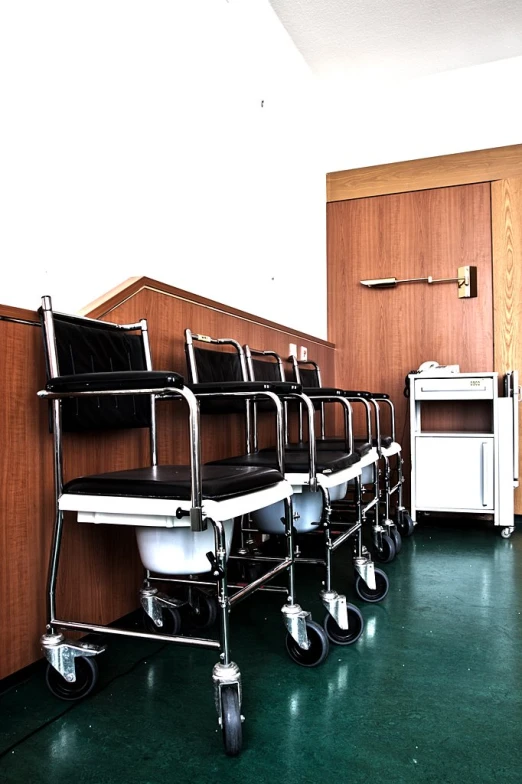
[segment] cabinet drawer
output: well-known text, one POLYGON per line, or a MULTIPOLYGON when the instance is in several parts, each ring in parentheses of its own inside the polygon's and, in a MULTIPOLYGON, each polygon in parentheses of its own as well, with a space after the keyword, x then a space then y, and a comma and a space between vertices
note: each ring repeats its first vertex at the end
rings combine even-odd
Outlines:
POLYGON ((449 377, 431 378, 419 378, 414 380, 416 400, 470 400, 493 399, 494 393, 494 379, 479 377, 453 378, 449 377))
POLYGON ((451 511, 452 510, 486 511, 494 509, 494 438, 486 436, 482 438, 470 437, 418 436, 415 440, 414 472, 415 480, 415 504, 418 509, 451 511))

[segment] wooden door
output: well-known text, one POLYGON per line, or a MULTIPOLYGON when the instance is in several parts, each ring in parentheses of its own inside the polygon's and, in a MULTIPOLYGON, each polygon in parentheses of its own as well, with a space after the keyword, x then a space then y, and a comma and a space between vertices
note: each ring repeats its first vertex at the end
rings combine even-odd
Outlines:
MULTIPOLYGON (((407 414, 408 400, 403 396, 405 374, 429 359, 444 364, 459 364, 462 371, 492 371, 493 362, 492 252, 491 243, 491 190, 489 182, 419 191, 329 203, 327 210, 329 339, 336 344, 336 384, 343 387, 389 392, 397 407, 397 437, 405 447, 405 475, 409 481, 409 426, 407 414), (397 278, 427 277, 442 278, 456 276, 458 266, 472 264, 478 266, 478 298, 458 299, 456 283, 439 284, 415 283, 402 285, 392 289, 368 289, 360 284, 360 280, 393 276, 397 278)), ((430 429, 454 428, 456 412, 448 404, 434 409, 430 429)), ((488 413, 480 410, 467 415, 461 429, 470 430, 487 426, 483 419, 488 413)))

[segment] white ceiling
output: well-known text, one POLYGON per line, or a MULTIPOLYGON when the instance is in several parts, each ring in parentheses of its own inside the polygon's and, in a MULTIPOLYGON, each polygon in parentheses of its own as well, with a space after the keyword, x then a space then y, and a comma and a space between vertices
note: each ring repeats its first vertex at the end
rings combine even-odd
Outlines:
POLYGON ((270 0, 271 4, 297 47, 315 74, 328 80, 375 81, 412 78, 522 55, 522 0, 270 0))

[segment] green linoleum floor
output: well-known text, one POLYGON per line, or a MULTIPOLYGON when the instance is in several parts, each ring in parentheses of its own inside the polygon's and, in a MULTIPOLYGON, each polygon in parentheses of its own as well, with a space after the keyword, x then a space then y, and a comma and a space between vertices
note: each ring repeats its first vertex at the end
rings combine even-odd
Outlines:
MULTIPOLYGON (((522 529, 507 541, 482 524, 423 525, 419 526, 395 562, 384 567, 391 579, 390 593, 381 606, 359 602, 367 625, 358 645, 345 648, 331 646, 328 662, 313 671, 300 668, 287 657, 279 609, 282 599, 274 594, 257 594, 232 612, 233 657, 242 670, 244 690, 244 751, 239 759, 224 756, 213 703, 211 672, 217 653, 133 640, 109 640, 109 648, 100 658, 101 680, 98 692, 81 704, 61 703, 49 694, 39 673, 0 698, 0 781, 12 784, 54 784, 70 779, 81 784, 247 783, 340 781, 353 784, 419 782, 461 784, 522 781, 522 529)), ((299 573, 300 603, 322 621, 318 570, 302 566, 299 573)), ((346 549, 337 556, 335 587, 353 597, 350 575, 339 567, 346 549)))

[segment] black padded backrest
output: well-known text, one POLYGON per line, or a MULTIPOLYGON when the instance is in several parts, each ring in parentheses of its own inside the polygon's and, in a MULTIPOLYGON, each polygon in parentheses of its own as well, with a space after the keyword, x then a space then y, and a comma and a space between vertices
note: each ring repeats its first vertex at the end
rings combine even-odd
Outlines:
POLYGON ((301 382, 303 387, 308 387, 317 388, 320 386, 316 368, 311 369, 299 367, 299 371, 301 382))
POLYGON ((259 381, 273 381, 275 382, 282 381, 281 375, 278 363, 275 361, 270 361, 252 358, 252 363, 254 375, 254 380, 259 381))
MULTIPOLYGON (((59 375, 147 369, 142 336, 118 329, 106 324, 60 314, 53 313, 59 375)), ((151 402, 148 396, 103 396, 86 399, 76 398, 62 401, 62 426, 64 431, 74 431, 150 427, 151 421, 151 402)), ((45 345, 47 375, 50 379, 49 357, 45 345)), ((40 308, 40 316, 43 321, 43 313, 40 308)))
MULTIPOLYGON (((196 360, 198 379, 199 383, 221 382, 244 381, 239 355, 235 352, 218 351, 209 349, 203 349, 194 347, 194 352, 196 360)), ((190 369, 190 364, 187 363, 190 369)))

